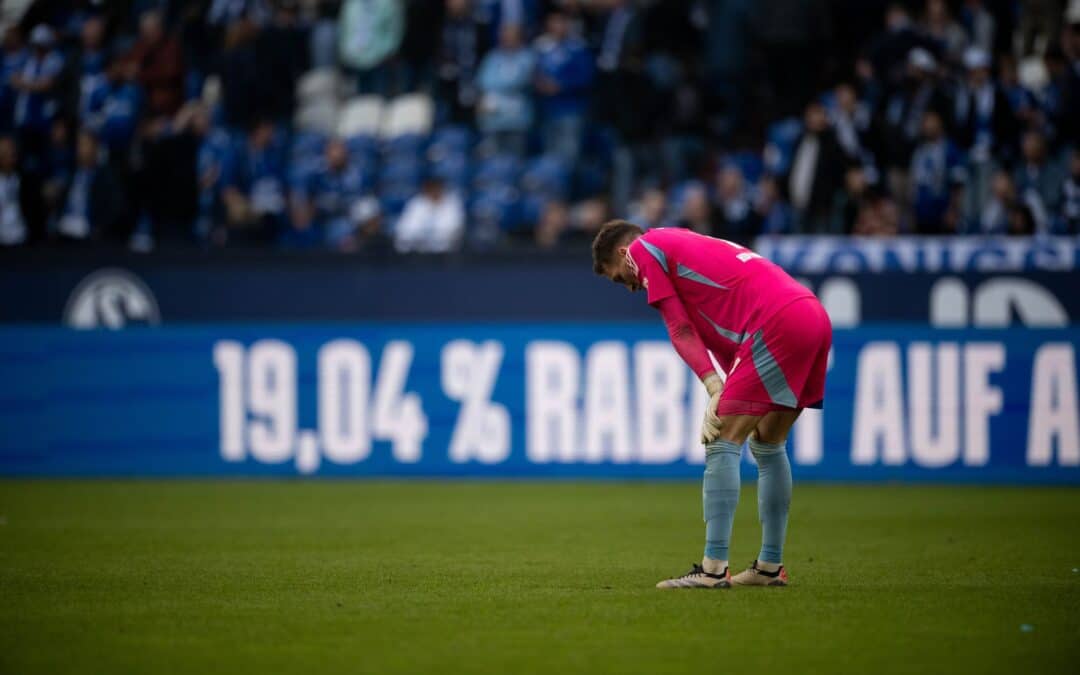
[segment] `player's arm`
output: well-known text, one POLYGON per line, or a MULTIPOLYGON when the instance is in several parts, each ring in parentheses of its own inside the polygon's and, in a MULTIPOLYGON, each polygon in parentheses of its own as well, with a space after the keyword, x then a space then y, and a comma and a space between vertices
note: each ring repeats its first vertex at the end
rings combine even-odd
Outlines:
POLYGON ((720 391, 722 387, 720 379, 714 368, 707 349, 691 321, 683 303, 676 294, 662 299, 655 305, 661 314, 671 341, 678 354, 696 374, 706 387, 710 397, 720 391))

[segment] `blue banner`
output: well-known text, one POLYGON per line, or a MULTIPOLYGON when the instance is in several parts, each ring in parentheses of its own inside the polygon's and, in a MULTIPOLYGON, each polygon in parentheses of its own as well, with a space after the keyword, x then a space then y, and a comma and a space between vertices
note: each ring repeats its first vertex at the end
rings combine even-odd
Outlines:
MULTIPOLYGON (((571 257, 533 254, 505 259, 427 257, 377 262, 338 256, 187 257, 179 259, 130 256, 104 264, 95 257, 38 253, 13 259, 0 253, 0 323, 37 323, 88 328, 188 323, 255 322, 401 321, 444 322, 653 321, 656 313, 641 298, 595 276, 587 251, 571 257)), ((885 250, 918 244, 910 239, 835 244, 835 258, 803 257, 798 240, 764 248, 817 294, 835 321, 847 327, 874 322, 910 322, 948 328, 1025 326, 1054 327, 1080 323, 1080 269, 1027 272, 977 272, 979 265, 955 269, 940 265, 929 271, 869 271, 866 265, 846 265, 860 245, 885 250)), ((939 248, 951 240, 931 240, 920 245, 939 248)), ((824 244, 810 243, 809 250, 822 251, 824 244)), ((1008 246, 1035 244, 1008 239, 1008 246)))
MULTIPOLYGON (((700 476, 703 450, 697 439, 706 394, 669 345, 659 322, 631 323, 202 325, 81 332, 60 328, 0 327, 0 474, 10 476, 470 476, 474 477, 675 478, 700 476)), ((793 432, 789 447, 797 479, 1080 483, 1080 417, 1078 413, 1076 356, 1080 329, 939 330, 899 324, 836 330, 824 411, 806 411, 793 432)), ((746 477, 754 473, 747 455, 746 477)))
POLYGON ((878 237, 828 236, 785 236, 762 236, 755 240, 753 248, 759 253, 780 265, 793 274, 842 274, 896 272, 946 274, 953 273, 989 273, 1046 271, 1069 272, 1080 269, 1080 237, 1056 236, 1016 237, 994 236, 962 236, 948 237, 926 236, 878 237))

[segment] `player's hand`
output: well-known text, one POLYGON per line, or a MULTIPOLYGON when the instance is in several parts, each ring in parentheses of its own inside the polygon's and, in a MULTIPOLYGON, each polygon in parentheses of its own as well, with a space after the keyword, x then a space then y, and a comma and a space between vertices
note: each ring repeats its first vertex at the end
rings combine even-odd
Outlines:
POLYGON ((707 444, 719 439, 721 429, 720 420, 716 413, 716 408, 720 399, 720 392, 718 392, 710 397, 709 403, 705 413, 701 435, 703 444, 707 444))
POLYGON ((720 378, 719 375, 714 372, 705 377, 702 381, 710 397, 721 392, 723 387, 723 383, 720 378))
POLYGON ((710 396, 703 422, 701 436, 703 445, 717 440, 720 436, 720 420, 716 413, 723 387, 718 375, 713 374, 706 377, 703 382, 710 396))

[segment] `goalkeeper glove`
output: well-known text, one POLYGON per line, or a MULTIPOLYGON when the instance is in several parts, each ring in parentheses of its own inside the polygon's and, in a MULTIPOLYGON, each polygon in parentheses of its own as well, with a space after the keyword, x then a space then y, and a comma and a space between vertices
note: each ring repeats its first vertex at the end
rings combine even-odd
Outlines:
POLYGON ((706 377, 703 382, 710 396, 704 418, 701 435, 703 445, 717 440, 720 436, 720 420, 716 413, 723 387, 722 383, 718 375, 714 373, 706 377))

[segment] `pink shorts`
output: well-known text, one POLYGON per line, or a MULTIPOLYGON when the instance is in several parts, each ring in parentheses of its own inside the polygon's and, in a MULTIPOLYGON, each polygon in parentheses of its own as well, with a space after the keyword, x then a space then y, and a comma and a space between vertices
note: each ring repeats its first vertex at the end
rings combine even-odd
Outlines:
POLYGON ((783 307, 743 342, 736 355, 735 363, 726 380, 717 410, 719 416, 742 415, 761 416, 771 411, 822 406, 828 356, 832 341, 832 324, 818 299, 809 297, 797 300, 783 307))

